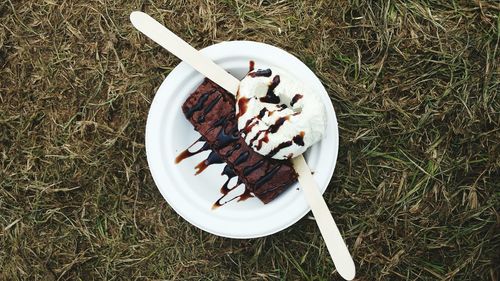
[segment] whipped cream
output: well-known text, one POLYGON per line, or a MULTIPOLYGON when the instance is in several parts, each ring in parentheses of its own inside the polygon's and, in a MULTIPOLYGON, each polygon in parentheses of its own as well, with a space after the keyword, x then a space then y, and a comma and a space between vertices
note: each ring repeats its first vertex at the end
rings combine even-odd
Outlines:
POLYGON ((323 137, 326 125, 326 117, 324 107, 316 93, 301 83, 283 70, 276 68, 261 70, 251 70, 241 82, 237 97, 236 108, 238 123, 238 128, 242 133, 246 143, 259 154, 277 159, 288 159, 298 156, 323 137))

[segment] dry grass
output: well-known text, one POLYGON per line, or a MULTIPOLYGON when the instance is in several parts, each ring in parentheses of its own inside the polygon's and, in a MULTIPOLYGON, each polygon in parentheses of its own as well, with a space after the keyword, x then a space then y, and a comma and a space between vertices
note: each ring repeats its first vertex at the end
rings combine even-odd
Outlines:
POLYGON ((163 201, 150 176, 146 161, 143 135, 148 107, 158 85, 179 61, 132 29, 127 17, 130 11, 142 8, 199 48, 224 40, 249 39, 277 45, 297 55, 321 77, 337 109, 341 135, 341 147, 337 169, 326 197, 355 257, 359 280, 498 280, 500 259, 499 208, 500 165, 499 66, 499 4, 494 1, 416 1, 252 1, 48 1, 0 0, 0 280, 126 279, 213 280, 329 280, 338 278, 314 222, 306 218, 288 229, 270 237, 252 240, 229 240, 209 235, 186 223, 163 201))

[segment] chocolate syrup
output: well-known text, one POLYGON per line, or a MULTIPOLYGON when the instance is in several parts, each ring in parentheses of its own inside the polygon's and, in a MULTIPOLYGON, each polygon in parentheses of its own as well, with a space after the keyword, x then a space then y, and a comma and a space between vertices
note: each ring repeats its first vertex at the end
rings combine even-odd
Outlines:
POLYGON ((230 181, 233 178, 228 178, 225 182, 220 189, 220 191, 223 195, 218 201, 227 195, 233 188, 237 186, 237 185, 230 187, 228 186, 230 181))
POLYGON ((260 178, 256 181, 255 186, 257 188, 271 179, 281 167, 281 165, 276 165, 266 174, 260 178))
POLYGON ((236 159, 234 163, 234 165, 238 165, 244 162, 248 159, 249 155, 249 152, 247 151, 243 152, 236 158, 236 159))
POLYGON ((211 129, 213 129, 222 125, 226 123, 227 119, 227 117, 224 117, 217 120, 217 121, 213 123, 213 128, 211 129))
POLYGON ((292 140, 281 143, 277 146, 271 150, 267 156, 270 157, 274 156, 276 154, 282 149, 290 146, 294 143, 296 143, 298 145, 303 146, 304 144, 303 138, 305 133, 302 130, 300 133, 292 138, 292 140))
MULTIPOLYGON (((246 126, 245 127, 242 131, 245 135, 249 133, 253 127, 258 123, 256 122, 255 122, 251 124, 246 126)), ((249 122, 254 120, 250 120, 246 123, 248 124, 251 123, 249 122)), ((253 119, 256 117, 252 118, 253 119)))
POLYGON ((234 187, 224 189, 224 193, 223 190, 222 188, 221 191, 223 194, 212 206, 212 210, 213 210, 226 204, 238 198, 237 202, 243 201, 249 198, 254 197, 249 189, 245 187, 245 189, 243 193, 234 197, 231 199, 223 203, 220 202, 226 197, 228 193, 241 184, 241 183, 239 180, 234 187))
POLYGON ((262 159, 254 164, 255 165, 248 166, 243 169, 243 172, 244 176, 247 176, 253 172, 257 169, 264 164, 264 159, 266 158, 264 158, 262 159))
POLYGON ((299 134, 299 135, 294 136, 292 140, 293 140, 293 142, 300 146, 304 146, 305 144, 303 139, 305 134, 304 130, 303 132, 302 130, 299 134))
POLYGON ((197 153, 191 152, 187 149, 186 149, 180 153, 175 159, 175 163, 177 164, 181 162, 183 160, 192 156, 196 154, 197 153))
POLYGON ((268 103, 277 104, 281 103, 280 102, 280 98, 276 95, 274 94, 274 90, 278 85, 280 82, 280 76, 278 75, 276 75, 269 86, 266 96, 260 98, 260 101, 268 103))
POLYGON ((266 131, 264 137, 259 140, 257 145, 256 148, 258 150, 260 150, 262 147, 263 143, 267 143, 269 140, 269 135, 268 137, 269 132, 266 131))
POLYGON ((303 97, 303 95, 299 94, 298 94, 294 95, 294 96, 290 102, 290 106, 292 106, 293 108, 293 106, 297 101, 303 97))
POLYGON ((291 141, 292 140, 281 143, 277 146, 272 149, 267 156, 270 157, 271 157, 278 153, 281 149, 291 146, 294 143, 291 141))
POLYGON ((221 175, 225 175, 229 178, 235 177, 236 175, 235 171, 231 167, 226 164, 224 167, 223 172, 222 170, 221 175))
POLYGON ((230 143, 238 140, 240 136, 237 126, 235 126, 229 130, 229 133, 226 133, 227 122, 220 130, 217 136, 217 141, 218 147, 223 147, 229 144, 230 143))
POLYGON ((276 133, 280 127, 284 124, 284 122, 288 120, 289 118, 288 116, 284 116, 277 119, 275 123, 273 125, 269 126, 268 131, 271 133, 276 133))
POLYGON ((254 197, 251 193, 251 191, 247 188, 246 187, 244 193, 238 196, 240 198, 236 201, 238 202, 243 201, 249 198, 254 197))
POLYGON ((218 208, 219 207, 220 207, 232 201, 233 201, 239 197, 240 196, 237 196, 229 200, 224 203, 221 203, 221 200, 225 198, 226 195, 221 196, 214 204, 213 204, 211 209, 213 210, 218 208))
MULTIPOLYGON (((277 107, 280 107, 276 110, 270 111, 269 112, 268 116, 271 116, 274 112, 279 111, 277 112, 282 111, 287 108, 288 108, 285 104, 281 104, 277 107)), ((297 114, 292 114, 295 115, 297 114)))
POLYGON ((201 114, 198 118, 198 122, 200 122, 200 123, 205 121, 205 117, 207 113, 208 114, 219 101, 221 98, 221 96, 218 96, 218 97, 211 101, 204 110, 202 116, 201 114))
POLYGON ((251 78, 260 77, 269 77, 273 74, 272 73, 271 69, 267 69, 263 70, 260 69, 254 72, 249 73, 248 76, 253 77, 251 78))
POLYGON ((215 164, 222 163, 224 162, 222 158, 216 153, 213 150, 205 160, 201 162, 195 167, 196 171, 195 175, 197 175, 201 173, 203 171, 210 165, 215 164))
POLYGON ((209 144, 206 142, 204 143, 202 147, 197 150, 193 152, 190 152, 189 150, 192 146, 201 141, 205 141, 206 140, 202 137, 201 137, 197 140, 186 149, 179 154, 175 159, 175 164, 179 163, 183 160, 199 153, 206 150, 210 149, 209 144))
POLYGON ((202 109, 204 104, 208 98, 210 94, 211 94, 217 90, 213 89, 203 94, 199 99, 195 105, 188 110, 185 114, 187 118, 190 118, 195 112, 200 110, 202 109))
POLYGON ((222 186, 220 190, 222 194, 222 196, 212 205, 212 209, 214 209, 224 205, 238 198, 237 202, 245 200, 251 197, 253 197, 250 190, 245 186, 245 191, 240 195, 236 196, 233 198, 229 200, 224 203, 220 203, 229 193, 231 191, 237 187, 241 184, 242 184, 241 180, 239 178, 238 180, 234 186, 230 187, 229 186, 229 182, 230 182, 232 178, 236 177, 234 170, 227 165, 226 165, 221 175, 227 175, 228 177, 224 184, 222 186))
POLYGON ((267 110, 267 108, 262 108, 257 117, 260 119, 261 118, 265 115, 265 113, 267 110))
POLYGON ((257 146, 257 150, 258 148, 260 143, 260 146, 262 146, 262 142, 265 138, 267 143, 268 139, 268 134, 271 133, 276 133, 280 127, 284 124, 285 121, 289 119, 289 116, 286 116, 278 118, 274 124, 268 127, 268 129, 258 131, 254 137, 250 140, 250 146, 253 146, 253 143, 259 138, 262 133, 265 133, 264 137, 260 140, 257 146))
POLYGON ((241 148, 241 144, 238 143, 232 147, 228 152, 226 152, 224 156, 227 158, 228 158, 237 150, 241 148))
MULTIPOLYGON (((236 177, 235 171, 229 166, 226 164, 221 175, 225 175, 228 177, 226 181, 221 188, 220 191, 223 195, 227 195, 231 189, 228 186, 229 183, 232 178, 236 177)), ((238 184, 239 186, 239 183, 238 184)))
POLYGON ((243 97, 242 97, 238 99, 238 110, 237 118, 241 117, 245 113, 247 109, 247 105, 249 100, 247 98, 243 97))
POLYGON ((224 205, 232 201, 238 197, 238 196, 235 197, 230 200, 227 201, 223 204, 222 205, 221 200, 225 198, 229 192, 235 188, 240 184, 238 182, 237 185, 236 185, 232 187, 228 187, 228 182, 229 184, 230 179, 228 179, 221 188, 220 191, 223 195, 212 205, 212 209, 214 209, 224 205))
POLYGON ((258 123, 253 121, 257 120, 255 119, 259 119, 263 118, 263 117, 267 111, 267 109, 266 108, 262 108, 258 115, 253 117, 247 121, 243 130, 244 133, 246 134, 250 132, 253 127, 254 126, 258 123), (252 123, 253 122, 255 123, 252 123))

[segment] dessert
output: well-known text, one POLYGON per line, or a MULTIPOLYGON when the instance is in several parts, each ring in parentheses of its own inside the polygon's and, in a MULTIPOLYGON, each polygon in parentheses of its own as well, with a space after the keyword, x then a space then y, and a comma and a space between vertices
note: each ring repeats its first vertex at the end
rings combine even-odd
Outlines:
POLYGON ((297 174, 289 160, 278 160, 266 157, 254 151, 245 141, 238 129, 238 120, 236 114, 236 100, 232 95, 210 80, 206 78, 201 85, 187 98, 182 107, 185 116, 202 136, 198 141, 205 142, 201 148, 193 152, 187 149, 176 158, 177 163, 186 158, 211 148, 212 151, 206 159, 196 166, 196 174, 202 172, 207 166, 217 163, 227 163, 221 174, 229 177, 221 189, 223 196, 215 203, 214 207, 222 205, 222 198, 240 183, 245 185, 245 193, 226 201, 226 203, 235 199, 243 200, 254 195, 264 203, 269 203, 280 194, 289 186, 297 180, 297 174), (232 187, 228 186, 230 179, 237 176, 238 184, 232 187))
POLYGON ((303 153, 312 145, 320 140, 324 134, 326 123, 326 117, 324 107, 318 97, 309 89, 305 87, 284 71, 278 68, 251 70, 241 82, 237 96, 237 106, 238 128, 242 133, 247 144, 260 154, 277 159, 290 159, 303 153))
POLYGON ((326 119, 324 108, 317 96, 297 82, 283 70, 277 68, 254 70, 254 62, 250 60, 250 70, 241 82, 236 98, 228 92, 207 78, 187 99, 182 106, 184 115, 202 136, 175 159, 177 163, 186 158, 207 150, 212 150, 207 158, 195 166, 196 176, 210 165, 218 163, 226 163, 221 174, 228 178, 221 188, 222 197, 214 203, 213 207, 217 207, 236 199, 240 201, 256 195, 265 205, 270 202, 296 181, 298 176, 291 163, 290 159, 301 154, 309 147, 321 139, 325 131, 326 119), (245 191, 239 195, 223 202, 227 194, 241 184, 245 184, 245 191), (197 142, 203 142, 202 146, 195 151, 189 151, 197 142), (239 178, 235 186, 228 186, 233 177, 239 178))

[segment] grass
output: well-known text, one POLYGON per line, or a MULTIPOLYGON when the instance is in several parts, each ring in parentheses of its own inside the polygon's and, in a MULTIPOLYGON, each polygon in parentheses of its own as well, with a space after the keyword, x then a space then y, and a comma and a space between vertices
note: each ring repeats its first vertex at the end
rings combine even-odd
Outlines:
POLYGON ((499 201, 500 185, 499 46, 500 6, 494 1, 400 1, 233 1, 24 1, 0 0, 0 280, 89 280, 93 279, 174 280, 339 280, 314 221, 308 217, 278 234, 255 240, 231 240, 210 235, 186 223, 166 204, 151 179, 145 156, 144 130, 148 108, 158 86, 179 61, 133 29, 127 17, 132 10, 145 10, 198 48, 226 40, 255 40, 279 46, 301 58, 322 79, 336 108, 340 129, 340 150, 337 168, 325 197, 348 243, 358 267, 358 280, 498 280, 500 259, 499 201))

